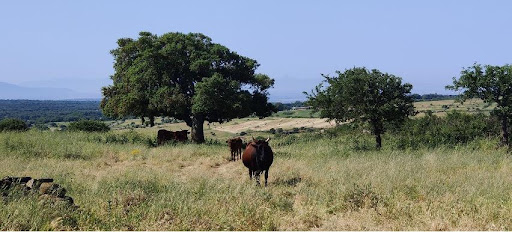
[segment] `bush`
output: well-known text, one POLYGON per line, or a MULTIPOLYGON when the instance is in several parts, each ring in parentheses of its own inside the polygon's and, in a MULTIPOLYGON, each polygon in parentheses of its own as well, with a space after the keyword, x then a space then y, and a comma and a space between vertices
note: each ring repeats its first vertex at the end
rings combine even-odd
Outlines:
POLYGON ((47 125, 43 124, 36 124, 34 127, 39 130, 44 131, 49 130, 49 127, 47 125))
POLYGON ((18 119, 11 118, 7 118, 0 121, 0 132, 5 131, 26 131, 28 128, 27 124, 22 120, 18 119))
POLYGON ((100 121, 88 120, 81 120, 79 121, 70 123, 67 130, 74 131, 97 132, 106 132, 110 130, 110 128, 104 123, 100 121))
POLYGON ((390 136, 392 140, 396 139, 394 144, 396 148, 404 149, 405 148, 416 148, 420 146, 433 147, 440 145, 450 145, 465 144, 478 138, 499 136, 500 132, 499 123, 495 117, 482 114, 468 114, 455 111, 447 113, 446 117, 439 117, 432 114, 428 114, 424 117, 408 120, 403 127, 396 131, 392 132, 390 136))

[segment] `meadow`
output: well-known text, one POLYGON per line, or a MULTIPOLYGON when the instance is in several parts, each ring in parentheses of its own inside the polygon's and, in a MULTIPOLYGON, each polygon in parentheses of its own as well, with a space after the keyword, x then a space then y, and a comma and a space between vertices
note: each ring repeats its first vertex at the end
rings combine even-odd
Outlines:
MULTIPOLYGON (((248 131, 246 138, 253 136, 272 137, 270 144, 275 154, 275 160, 269 172, 269 187, 258 186, 249 180, 248 171, 240 161, 232 162, 225 141, 232 133, 208 129, 206 144, 171 144, 154 148, 157 128, 137 128, 132 130, 120 129, 105 133, 38 131, 0 133, 0 176, 31 176, 35 178, 52 178, 68 190, 68 195, 74 198, 78 210, 66 206, 41 203, 31 195, 5 199, 0 206, 0 230, 508 230, 512 229, 512 161, 507 150, 498 146, 500 140, 494 136, 475 139, 463 144, 397 149, 397 138, 390 134, 384 135, 382 150, 373 149, 373 136, 359 132, 333 133, 319 129, 312 132, 289 135, 270 134, 262 131, 248 131)), ((167 124, 166 128, 175 128, 176 124, 167 124)), ((257 123, 258 119, 248 119, 257 123)))

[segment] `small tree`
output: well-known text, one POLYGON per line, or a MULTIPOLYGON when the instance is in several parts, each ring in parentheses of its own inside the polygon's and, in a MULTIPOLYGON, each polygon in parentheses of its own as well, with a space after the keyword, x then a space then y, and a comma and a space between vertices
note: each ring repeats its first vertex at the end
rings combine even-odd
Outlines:
POLYGON ((486 103, 496 103, 497 107, 491 112, 501 120, 502 139, 501 141, 502 145, 509 145, 509 133, 508 128, 509 121, 512 117, 512 65, 497 66, 485 65, 485 66, 475 63, 473 66, 463 69, 459 78, 453 77, 453 85, 446 86, 447 89, 456 91, 463 90, 463 93, 459 96, 458 101, 463 102, 468 99, 476 97, 481 99, 486 103))
POLYGON ((358 123, 369 123, 373 135, 375 135, 376 145, 378 149, 382 146, 381 139, 381 134, 385 133, 387 125, 399 126, 411 115, 415 115, 411 93, 412 85, 407 83, 402 84, 401 78, 390 74, 380 72, 379 70, 374 69, 370 71, 366 68, 356 67, 343 72, 337 71, 337 76, 332 77, 327 75, 321 75, 325 78, 324 82, 328 84, 327 88, 323 88, 323 83, 319 84, 310 94, 306 93, 308 100, 306 104, 311 106, 315 112, 320 111, 320 116, 330 120, 334 120, 338 123, 352 121, 358 123))
POLYGON ((76 131, 95 132, 106 132, 110 130, 110 129, 104 122, 92 120, 79 120, 81 121, 71 122, 67 128, 71 131, 76 131))
POLYGON ((0 121, 0 132, 5 131, 26 131, 28 128, 27 124, 22 120, 18 119, 10 118, 6 118, 0 121))

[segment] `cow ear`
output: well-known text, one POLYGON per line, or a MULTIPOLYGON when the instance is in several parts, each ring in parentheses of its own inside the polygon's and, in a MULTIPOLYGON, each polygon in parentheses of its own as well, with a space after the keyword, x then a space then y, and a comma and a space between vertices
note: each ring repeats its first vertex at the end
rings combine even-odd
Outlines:
POLYGON ((269 136, 265 141, 265 142, 269 142, 271 138, 269 136))

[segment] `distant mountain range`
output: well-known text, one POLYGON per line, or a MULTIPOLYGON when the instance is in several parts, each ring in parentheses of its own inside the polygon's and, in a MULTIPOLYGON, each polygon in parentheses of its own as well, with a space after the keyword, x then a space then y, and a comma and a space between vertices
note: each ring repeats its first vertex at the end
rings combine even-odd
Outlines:
POLYGON ((93 98, 96 99, 98 98, 97 94, 85 93, 75 91, 70 89, 64 88, 38 87, 26 87, 12 84, 4 82, 0 82, 0 99, 16 99, 39 100, 57 100, 80 99, 89 99, 93 98))

